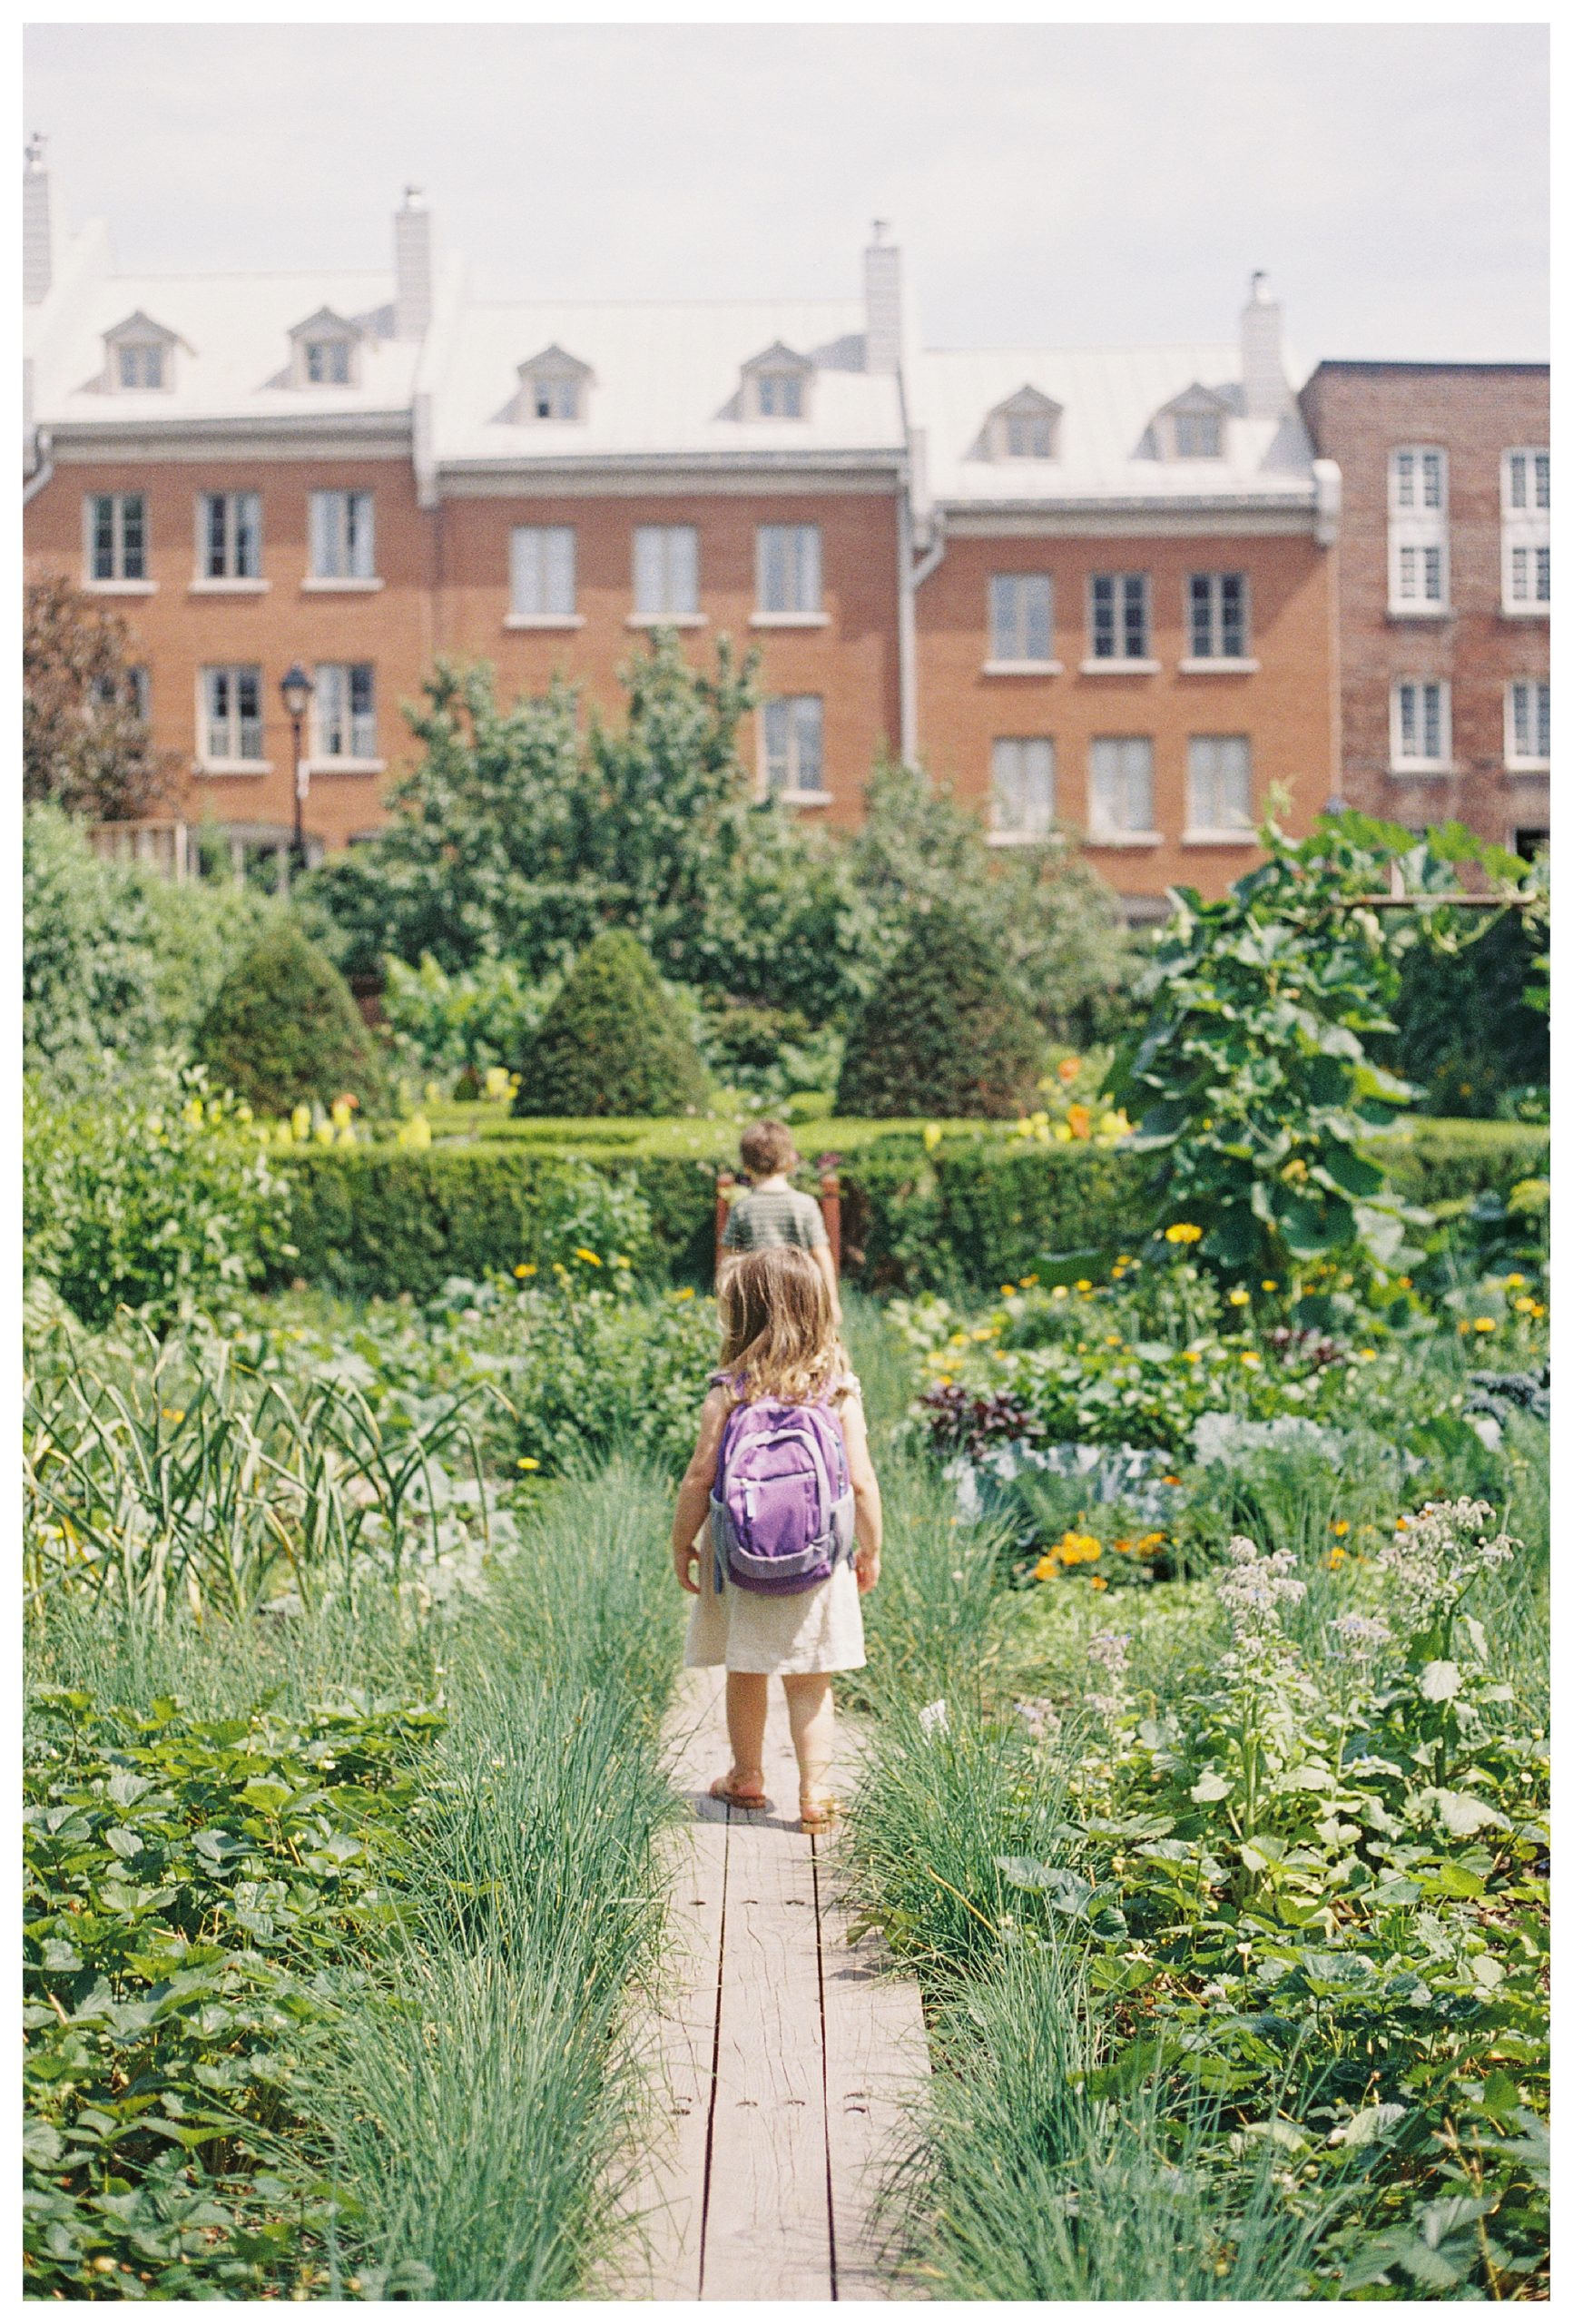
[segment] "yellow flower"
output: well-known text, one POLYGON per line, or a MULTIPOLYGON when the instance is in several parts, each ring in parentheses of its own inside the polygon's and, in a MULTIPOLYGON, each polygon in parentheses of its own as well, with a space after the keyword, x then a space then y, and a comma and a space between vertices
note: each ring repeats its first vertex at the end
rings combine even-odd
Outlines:
POLYGON ((1513 1303, 1516 1311, 1524 1314, 1533 1315, 1539 1312, 1538 1304, 1531 1296, 1527 1295, 1518 1297, 1513 1303))
POLYGON ((1116 1553, 1125 1554, 1130 1554, 1134 1545, 1132 1541, 1126 1537, 1114 1540, 1112 1546, 1116 1553))
POLYGON ((1053 1554, 1046 1554, 1039 1559, 1034 1568, 1034 1579, 1040 1581, 1047 1581, 1055 1577, 1059 1570, 1053 1554))
POLYGON ((1022 1276, 1022 1288, 1035 1287, 1039 1280, 1036 1274, 1028 1274, 1022 1276))
POLYGON ((1496 1328, 1496 1320, 1489 1316, 1475 1319, 1473 1328, 1477 1334, 1489 1333, 1496 1328))
POLYGON ((1102 1542, 1089 1534, 1068 1531, 1055 1546, 1054 1553, 1066 1566, 1095 1561, 1103 1556, 1102 1542))
POLYGON ((1240 1360, 1244 1366, 1254 1368, 1260 1365, 1260 1356, 1253 1351, 1247 1350, 1242 1352, 1240 1360))
POLYGON ((617 1269, 627 1270, 631 1268, 632 1262, 625 1255, 614 1255, 612 1261, 613 1266, 617 1269))
POLYGON ((1522 1274, 1515 1272, 1505 1277, 1505 1287, 1510 1290, 1521 1289, 1527 1281, 1522 1274))
POLYGON ((541 1465, 539 1460, 531 1456, 525 1456, 518 1459, 516 1465, 519 1470, 526 1472, 537 1471, 541 1465))
POLYGON ((1274 1292, 1279 1286, 1277 1279, 1263 1279, 1262 1289, 1265 1292, 1274 1292))
POLYGON ((310 1108, 301 1103, 293 1108, 290 1118, 291 1132, 294 1137, 303 1140, 310 1136, 311 1126, 310 1108))
POLYGON ((161 1408, 161 1417, 177 1425, 182 1422, 185 1416, 183 1409, 172 1408, 161 1408))
POLYGON ((1008 1298, 1016 1295, 1017 1287, 1013 1285, 1007 1283, 999 1286, 1001 1295, 1008 1298))
POLYGON ((1333 1547, 1327 1555, 1326 1565, 1331 1570, 1337 1570, 1346 1561, 1346 1553, 1341 1547, 1333 1547))
POLYGON ((1069 1295, 1067 1286, 1063 1285, 1057 1285, 1053 1287, 1052 1295, 1055 1299, 1064 1299, 1069 1295))
POLYGON ((572 1254, 575 1257, 586 1264, 598 1267, 604 1264, 596 1254, 582 1246, 575 1246, 572 1254))
POLYGON ((1089 1578, 1089 1586, 1096 1590, 1106 1590, 1108 1586, 1106 1579, 1100 1575, 1094 1575, 1089 1578))
POLYGON ((1078 1294, 1089 1294, 1093 1287, 1090 1280, 1085 1278, 1077 1280, 1075 1288, 1078 1294))
POLYGON ((679 1288, 672 1295, 675 1301, 682 1301, 691 1299, 695 1295, 693 1287, 690 1285, 679 1288))
POLYGON ((1236 1286, 1227 1295, 1229 1305, 1238 1307, 1249 1305, 1249 1294, 1242 1287, 1236 1286))
POLYGON ((1359 1360, 1368 1362, 1376 1360, 1378 1352, 1374 1349, 1367 1348, 1357 1351, 1359 1360))
POLYGON ((1155 1531, 1147 1533, 1138 1539, 1136 1546, 1139 1554, 1154 1551, 1162 1546, 1165 1539, 1165 1533, 1161 1531, 1155 1531))
POLYGON ((1194 1364, 1199 1364, 1202 1360, 1200 1352, 1193 1349, 1188 1349, 1183 1352, 1185 1360, 1194 1364))
POLYGON ((519 1263, 513 1270, 515 1276, 522 1280, 533 1275, 537 1270, 536 1263, 519 1263))
POLYGON ((1349 1532, 1350 1529, 1348 1521, 1341 1520, 1332 1521, 1332 1529, 1335 1535, 1342 1538, 1349 1532))
POLYGON ((1193 1223, 1182 1222, 1171 1226, 1164 1231, 1164 1239, 1174 1245, 1191 1245, 1202 1239, 1203 1230, 1193 1223))
POLYGON ((931 1153, 941 1144, 943 1133, 939 1124, 930 1122, 924 1127, 922 1135, 926 1150, 931 1153))

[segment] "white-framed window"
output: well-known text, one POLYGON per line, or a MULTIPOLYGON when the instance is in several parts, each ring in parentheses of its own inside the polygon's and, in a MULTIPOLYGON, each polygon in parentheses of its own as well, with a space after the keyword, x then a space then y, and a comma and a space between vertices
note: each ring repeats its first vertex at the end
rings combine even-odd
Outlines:
POLYGON ((1400 680, 1392 686, 1391 704, 1391 764, 1395 771, 1436 772, 1448 768, 1451 759, 1450 687, 1445 680, 1400 680))
POLYGON ((127 665, 118 673, 95 679, 92 690, 93 702, 98 707, 126 712, 143 724, 149 722, 151 704, 151 687, 149 668, 144 665, 127 665))
POLYGON ((317 665, 313 699, 315 727, 315 757, 321 759, 370 760, 378 756, 374 666, 369 663, 317 665))
POLYGON ((1249 654, 1248 607, 1246 576, 1243 572, 1205 572, 1188 575, 1186 587, 1189 656, 1194 659, 1244 660, 1249 654))
POLYGON ((1091 743, 1089 793, 1089 835, 1093 840, 1150 832, 1154 827, 1154 746, 1152 737, 1133 735, 1095 737, 1091 743))
POLYGON ((306 381, 313 385, 349 385, 352 383, 353 365, 352 343, 348 338, 335 335, 307 340, 304 346, 303 366, 306 381))
POLYGON ((1053 591, 1051 576, 1046 573, 994 574, 989 579, 989 656, 992 661, 1019 664, 1048 663, 1053 657, 1053 591))
POLYGON ((1389 455, 1389 605, 1394 612, 1424 613, 1444 610, 1449 601, 1448 540, 1448 479, 1446 453, 1439 447, 1408 446, 1394 448, 1389 455))
POLYGON ((1212 412, 1183 411, 1173 414, 1174 457, 1179 458, 1216 459, 1222 458, 1224 449, 1224 422, 1222 414, 1212 412))
POLYGON ((1055 812, 1055 751, 1052 738, 1045 736, 996 738, 992 746, 991 828, 999 836, 1045 838, 1052 832, 1055 812))
POLYGON ((374 495, 367 490, 320 490, 310 495, 310 569, 313 579, 369 579, 376 576, 374 495))
POLYGON ((1251 831, 1253 824, 1251 744, 1244 734, 1191 735, 1187 749, 1187 829, 1196 832, 1232 832, 1251 831))
POLYGON ((1091 657, 1096 660, 1142 660, 1148 657, 1150 630, 1149 600, 1149 576, 1144 573, 1095 574, 1089 583, 1091 657))
POLYGON ((818 525, 762 525, 757 533, 757 590, 759 612, 765 614, 811 614, 821 610, 821 534, 818 525))
POLYGON ((575 613, 575 534, 573 527, 516 527, 511 530, 509 553, 510 609, 514 615, 535 619, 571 618, 575 613))
POLYGON ((162 342, 124 341, 119 344, 115 350, 118 383, 123 390, 162 390, 167 383, 166 349, 162 342))
POLYGON ((1505 690, 1505 760, 1509 768, 1539 770, 1550 767, 1550 684, 1548 678, 1511 681, 1505 690))
POLYGON ((88 576, 94 582, 143 581, 147 578, 148 549, 145 497, 140 492, 93 494, 85 502, 88 576))
POLYGON ((200 754, 209 763, 254 763, 263 761, 261 670, 256 665, 204 666, 201 674, 202 713, 200 754))
POLYGON ((256 492, 221 492, 199 495, 198 569, 202 578, 260 578, 261 567, 261 499, 256 492))
POLYGON ((634 612, 641 616, 694 616, 699 612, 699 546, 697 527, 685 525, 638 526, 634 534, 633 572, 634 612))
POLYGON ((1006 458, 1047 460, 1053 458, 1054 427, 1052 418, 1043 413, 1014 413, 1005 416, 1004 447, 1006 458))
POLYGON ((529 376, 524 386, 529 416, 536 420, 550 422, 576 422, 581 415, 580 380, 574 376, 536 373, 529 376))
POLYGON ((824 789, 822 744, 823 730, 823 704, 821 696, 809 694, 776 697, 763 704, 762 728, 765 784, 768 791, 790 795, 821 793, 824 789))
POLYGON ((1550 604, 1550 454, 1547 448, 1529 447, 1509 449, 1502 458, 1501 503, 1503 604, 1509 610, 1547 612, 1550 604))
POLYGON ((804 409, 803 379, 800 372, 784 370, 761 371, 755 375, 755 394, 759 417, 797 419, 802 417, 804 409))

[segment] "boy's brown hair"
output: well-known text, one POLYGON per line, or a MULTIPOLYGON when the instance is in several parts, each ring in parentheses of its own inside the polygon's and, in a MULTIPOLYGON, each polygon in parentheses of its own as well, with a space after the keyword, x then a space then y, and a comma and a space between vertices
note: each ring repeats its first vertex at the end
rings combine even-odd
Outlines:
POLYGON ((787 1169, 796 1159, 796 1151, 791 1130, 782 1123, 771 1119, 762 1119, 751 1125, 743 1131, 740 1142, 740 1155, 743 1170, 752 1177, 767 1177, 787 1169))

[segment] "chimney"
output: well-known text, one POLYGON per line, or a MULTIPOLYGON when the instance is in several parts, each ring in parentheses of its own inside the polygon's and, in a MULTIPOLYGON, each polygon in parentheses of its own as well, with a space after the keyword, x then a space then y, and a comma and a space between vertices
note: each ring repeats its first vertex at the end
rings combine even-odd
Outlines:
POLYGON ((54 241, 51 214, 50 181, 44 163, 44 138, 35 133, 28 143, 25 162, 23 222, 23 293, 25 305, 40 305, 48 295, 54 277, 54 241))
POLYGON ((1280 306, 1266 294, 1266 275, 1259 270, 1251 275, 1249 299, 1241 316, 1241 352, 1245 416, 1262 419, 1279 418, 1286 406, 1288 395, 1282 358, 1280 306))
POLYGON ((432 223, 422 188, 407 185, 404 202, 394 221, 395 335, 399 340, 422 339, 430 324, 432 307, 432 223))
POLYGON ((873 223, 873 241, 864 252, 864 275, 866 321, 864 367, 868 372, 894 374, 901 369, 903 330, 900 250, 887 241, 888 222, 877 219, 873 223))

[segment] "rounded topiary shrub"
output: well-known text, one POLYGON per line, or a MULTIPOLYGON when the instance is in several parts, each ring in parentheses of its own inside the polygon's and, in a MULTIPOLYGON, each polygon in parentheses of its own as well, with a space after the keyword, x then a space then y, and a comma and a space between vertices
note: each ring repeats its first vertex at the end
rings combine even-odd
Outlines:
POLYGON ((581 954, 520 1060, 520 1084, 513 1108, 518 1116, 679 1115, 704 1108, 710 1094, 705 1069, 674 1003, 662 985, 648 952, 630 932, 612 930, 595 939, 581 954))
POLYGON ((369 1111, 380 1092, 381 1078, 375 1045, 345 980, 328 958, 287 921, 249 950, 222 981, 197 1032, 197 1055, 217 1082, 232 1089, 261 1112, 278 1115, 314 1099, 327 1105, 343 1094, 353 1094, 369 1111))
POLYGON ((997 950, 970 920, 938 902, 914 917, 907 937, 860 1011, 850 1031, 837 1093, 837 1113, 853 1117, 1010 1117, 1031 1104, 1042 1065, 1044 1036, 997 950))

